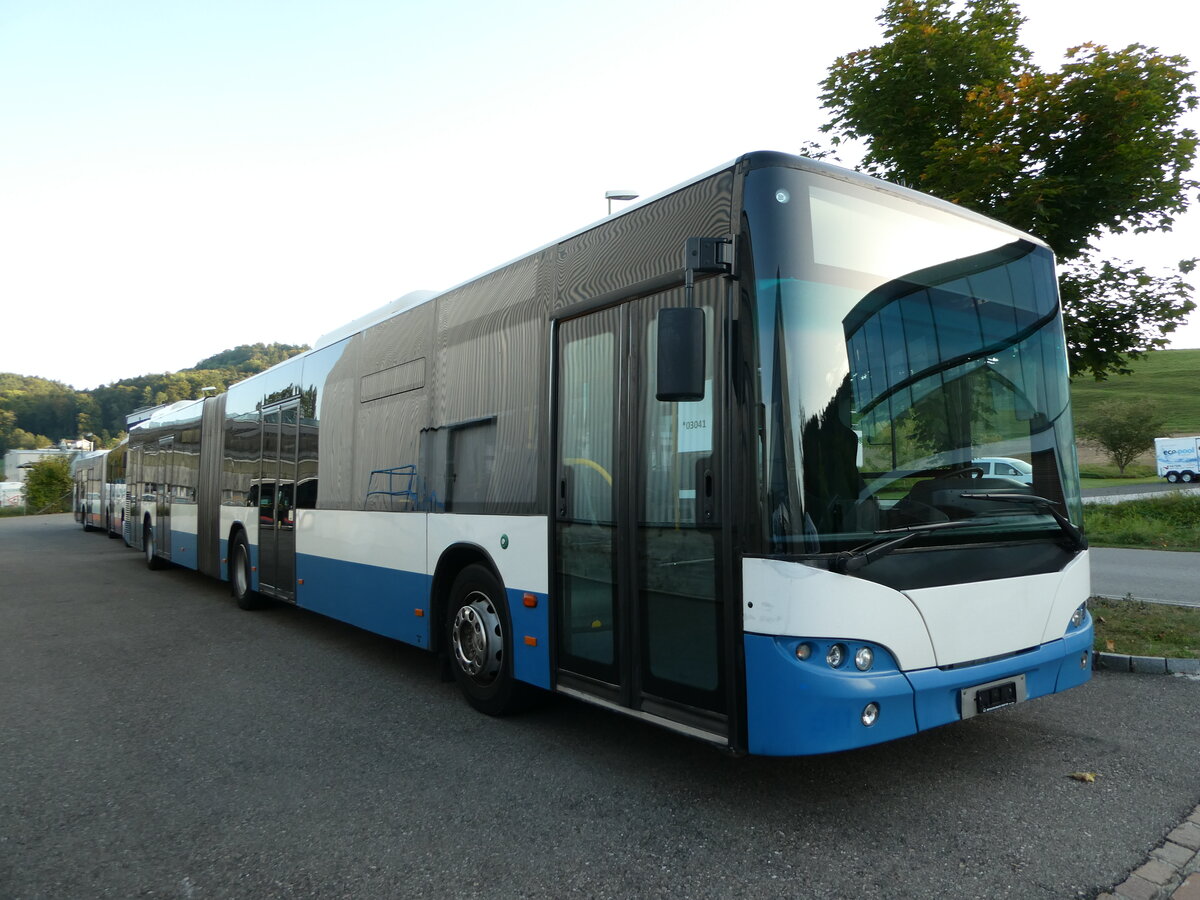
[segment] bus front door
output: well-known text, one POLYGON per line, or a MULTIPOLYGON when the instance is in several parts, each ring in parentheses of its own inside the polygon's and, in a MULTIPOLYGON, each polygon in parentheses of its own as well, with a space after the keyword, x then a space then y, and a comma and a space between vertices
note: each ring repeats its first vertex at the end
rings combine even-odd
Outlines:
POLYGON ((295 507, 294 502, 298 441, 298 405, 295 401, 262 412, 262 456, 260 489, 258 497, 259 534, 259 589, 267 595, 290 602, 296 600, 295 557, 295 507))
POLYGON ((716 497, 720 396, 720 342, 714 340, 722 279, 710 279, 696 286, 697 303, 706 313, 707 369, 705 398, 688 404, 655 400, 657 313, 662 307, 683 305, 682 289, 560 322, 557 329, 556 388, 556 472, 553 581, 559 689, 643 712, 716 737, 727 736, 725 602, 721 589, 721 534, 716 497))

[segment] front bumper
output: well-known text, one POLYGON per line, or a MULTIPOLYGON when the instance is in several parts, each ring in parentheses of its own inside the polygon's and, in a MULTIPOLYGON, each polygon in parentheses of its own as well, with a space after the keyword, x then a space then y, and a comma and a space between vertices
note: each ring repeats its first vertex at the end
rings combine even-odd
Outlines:
MULTIPOLYGON (((852 666, 832 669, 824 662, 824 649, 832 640, 810 641, 817 649, 807 661, 796 659, 795 649, 805 638, 746 634, 745 639, 748 752, 767 755, 808 755, 852 749, 888 741, 961 719, 961 691, 972 687, 1024 676, 1026 699, 1032 699, 1080 685, 1091 678, 1093 629, 1091 619, 1059 640, 999 660, 946 669, 930 668, 901 673, 895 666, 889 653, 876 645, 876 665, 870 672, 859 672, 852 666), (873 725, 863 725, 863 712, 868 703, 878 704, 879 714, 873 725)), ((840 641, 851 648, 863 642, 840 641)))

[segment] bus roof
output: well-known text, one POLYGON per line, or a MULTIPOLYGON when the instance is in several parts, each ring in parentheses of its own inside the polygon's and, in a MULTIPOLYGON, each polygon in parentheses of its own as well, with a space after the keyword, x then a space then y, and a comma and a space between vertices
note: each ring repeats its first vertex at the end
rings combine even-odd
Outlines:
POLYGON ((785 167, 805 170, 867 188, 899 196, 1007 231, 1018 237, 1046 246, 1041 240, 967 208, 918 191, 826 162, 779 151, 760 151, 747 152, 736 159, 701 173, 660 192, 634 202, 615 212, 517 257, 459 283, 438 291, 420 290, 407 293, 395 300, 319 337, 311 348, 315 351, 352 336, 392 317, 496 272, 520 260, 528 258, 589 231, 607 221, 623 216, 731 168, 742 168, 749 170, 772 167, 785 167))

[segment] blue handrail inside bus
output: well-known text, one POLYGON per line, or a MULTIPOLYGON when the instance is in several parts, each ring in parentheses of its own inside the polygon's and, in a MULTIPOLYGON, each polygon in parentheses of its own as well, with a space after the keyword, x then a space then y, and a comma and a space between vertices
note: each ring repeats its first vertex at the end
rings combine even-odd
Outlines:
POLYGON ((364 501, 364 508, 369 506, 371 496, 383 496, 388 498, 388 509, 396 509, 397 501, 403 507, 416 507, 418 495, 413 485, 416 477, 416 465, 409 464, 401 466, 370 471, 368 482, 368 488, 364 501), (382 487, 374 488, 376 476, 386 477, 386 490, 382 487))

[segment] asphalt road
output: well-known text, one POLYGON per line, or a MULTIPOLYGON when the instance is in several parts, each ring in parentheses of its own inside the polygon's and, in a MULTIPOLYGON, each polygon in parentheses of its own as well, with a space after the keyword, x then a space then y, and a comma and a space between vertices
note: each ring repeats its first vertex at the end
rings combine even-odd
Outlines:
POLYGON ((1093 548, 1091 552, 1092 592, 1097 595, 1120 598, 1131 595, 1135 598, 1195 607, 1200 607, 1200 553, 1108 548, 1093 548))
POLYGON ((60 517, 0 520, 0 897, 8 898, 667 897, 1087 898, 1125 878, 1200 801, 1195 749, 1200 740, 1200 681, 1104 672, 1082 688, 865 751, 806 759, 730 758, 685 738, 562 699, 516 719, 494 720, 471 711, 424 653, 289 607, 248 614, 235 608, 224 586, 183 570, 148 572, 139 555, 60 517), (1094 785, 1069 779, 1076 770, 1100 774, 1094 785))
MULTIPOLYGON (((1200 572, 1200 553, 1104 548, 1092 548, 1091 555, 1092 591, 1097 595, 1120 598, 1131 594, 1134 598, 1190 606, 1200 606, 1200 580, 1195 573, 1200 572)), ((1200 489, 1189 485, 1169 484, 1164 481, 1159 483, 1088 490, 1084 491, 1085 501, 1097 502, 1170 492, 1195 493, 1200 489)))

